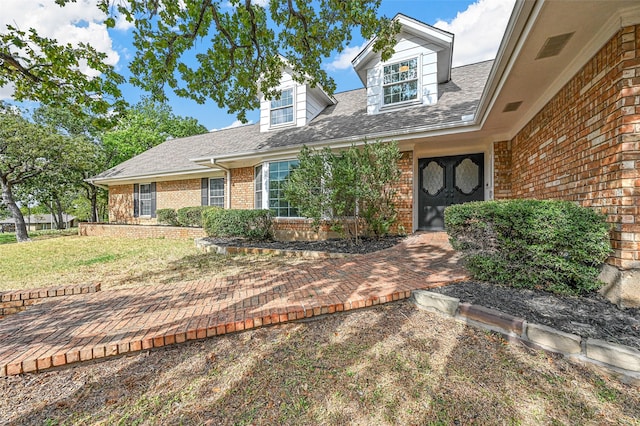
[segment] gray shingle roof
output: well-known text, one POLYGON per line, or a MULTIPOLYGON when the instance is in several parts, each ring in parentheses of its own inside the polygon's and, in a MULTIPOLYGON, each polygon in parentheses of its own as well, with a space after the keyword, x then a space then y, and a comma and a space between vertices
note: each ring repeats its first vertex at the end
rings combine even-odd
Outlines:
POLYGON ((259 123, 209 133, 185 138, 170 140, 159 145, 94 177, 95 181, 132 178, 160 174, 207 171, 207 167, 196 164, 190 159, 206 157, 212 158, 252 152, 266 152, 316 143, 356 139, 379 134, 390 134, 397 132, 410 133, 412 128, 439 127, 462 125, 462 116, 474 115, 491 69, 493 60, 453 68, 451 81, 439 86, 439 99, 435 105, 421 106, 371 115, 366 114, 366 88, 334 94, 337 104, 328 107, 306 126, 261 133, 259 123))

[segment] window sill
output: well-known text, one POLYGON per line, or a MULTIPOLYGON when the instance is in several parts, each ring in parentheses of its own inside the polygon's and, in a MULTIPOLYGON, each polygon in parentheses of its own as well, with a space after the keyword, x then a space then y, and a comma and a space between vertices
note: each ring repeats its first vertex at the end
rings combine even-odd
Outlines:
POLYGON ((419 100, 414 100, 412 101, 408 101, 381 106, 379 110, 381 111, 379 112, 386 112, 391 111, 398 110, 410 107, 419 106, 423 103, 419 100))
POLYGON ((269 126, 269 130, 276 130, 284 128, 293 127, 296 125, 295 121, 290 122, 275 125, 271 125, 269 126))

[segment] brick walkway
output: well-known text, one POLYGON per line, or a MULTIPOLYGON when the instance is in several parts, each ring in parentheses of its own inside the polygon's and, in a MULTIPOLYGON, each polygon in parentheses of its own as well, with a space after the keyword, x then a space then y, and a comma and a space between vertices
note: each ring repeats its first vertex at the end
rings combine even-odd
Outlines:
POLYGON ((32 372, 72 363, 154 348, 271 324, 380 304, 409 297, 412 290, 434 287, 466 277, 443 233, 425 233, 413 236, 397 247, 376 253, 348 258, 320 260, 300 267, 277 271, 263 271, 231 277, 100 292, 47 299, 19 313, 0 320, 0 376, 32 372))

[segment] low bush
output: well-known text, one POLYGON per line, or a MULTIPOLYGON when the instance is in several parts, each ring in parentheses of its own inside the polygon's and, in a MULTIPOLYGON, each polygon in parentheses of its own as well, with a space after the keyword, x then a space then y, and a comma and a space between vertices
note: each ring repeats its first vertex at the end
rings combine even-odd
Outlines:
POLYGON ((177 219, 180 226, 191 227, 203 227, 202 217, 204 211, 212 210, 216 210, 220 209, 219 207, 203 206, 195 206, 193 207, 187 207, 181 208, 177 210, 177 219))
POLYGON ((242 237, 250 239, 264 240, 270 238, 272 234, 272 225, 271 214, 269 210, 249 210, 227 209, 217 209, 205 211, 203 215, 203 226, 208 236, 213 237, 242 237))
POLYGON ((499 201, 475 202, 451 206, 445 210, 445 225, 454 249, 461 251, 467 268, 474 278, 483 281, 503 284, 521 288, 540 289, 560 294, 582 294, 599 288, 602 283, 598 281, 599 267, 611 252, 609 233, 610 226, 605 221, 605 217, 590 209, 565 201, 511 200, 499 201))
POLYGON ((179 226, 180 224, 178 220, 177 213, 175 209, 166 208, 168 209, 156 209, 157 223, 164 224, 172 226, 179 226))

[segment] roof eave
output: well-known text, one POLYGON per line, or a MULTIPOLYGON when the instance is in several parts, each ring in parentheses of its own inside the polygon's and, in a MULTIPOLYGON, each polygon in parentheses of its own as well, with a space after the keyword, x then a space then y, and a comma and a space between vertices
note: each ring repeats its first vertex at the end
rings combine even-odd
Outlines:
POLYGON ((476 120, 482 126, 486 120, 505 81, 526 38, 526 36, 532 28, 545 0, 536 0, 532 1, 520 0, 516 0, 511 16, 507 24, 502 40, 479 102, 476 112, 476 120))

